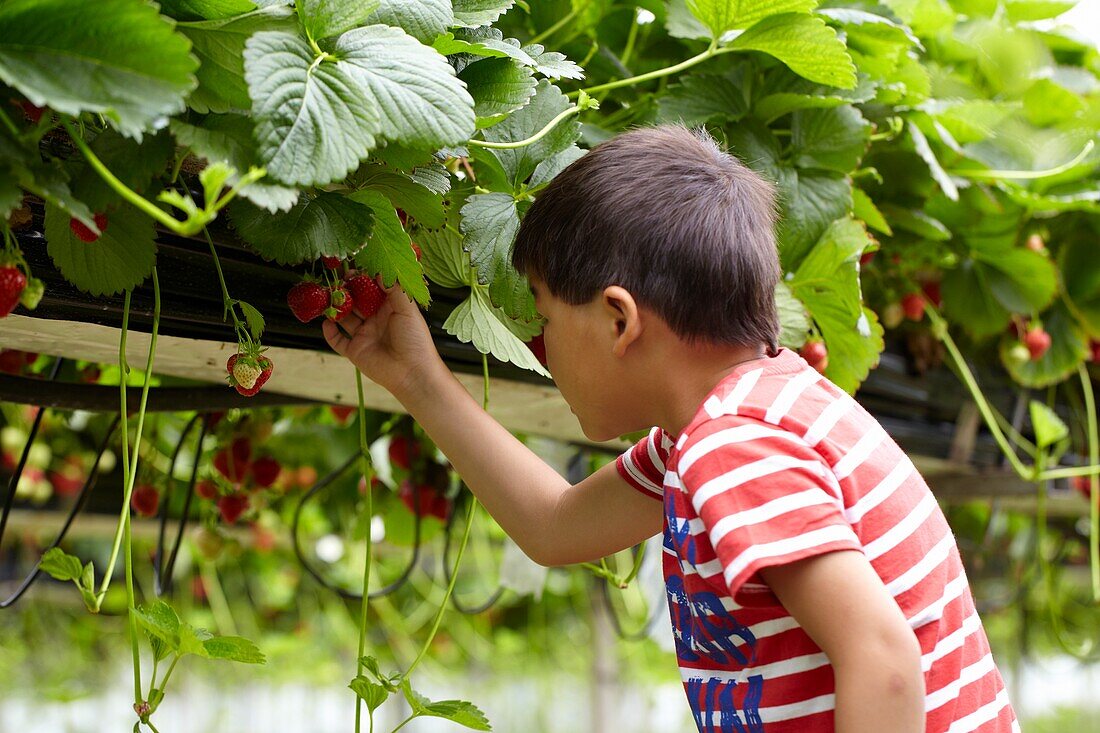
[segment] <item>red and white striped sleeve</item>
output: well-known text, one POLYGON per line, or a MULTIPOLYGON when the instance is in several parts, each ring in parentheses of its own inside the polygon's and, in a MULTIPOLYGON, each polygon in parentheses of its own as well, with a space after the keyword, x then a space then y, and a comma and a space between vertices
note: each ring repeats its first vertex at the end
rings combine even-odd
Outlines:
POLYGON ((828 552, 851 549, 862 550, 861 543, 843 514, 843 501, 838 482, 823 458, 794 433, 749 417, 727 415, 705 422, 689 434, 680 447, 676 476, 693 504, 719 560, 730 595, 739 603, 753 603, 753 592, 768 591, 756 574, 763 568, 786 564, 828 552))
POLYGON ((616 461, 618 472, 629 485, 641 492, 656 499, 663 499, 663 486, 667 460, 672 441, 668 434, 659 427, 654 427, 648 435, 618 457, 616 461))

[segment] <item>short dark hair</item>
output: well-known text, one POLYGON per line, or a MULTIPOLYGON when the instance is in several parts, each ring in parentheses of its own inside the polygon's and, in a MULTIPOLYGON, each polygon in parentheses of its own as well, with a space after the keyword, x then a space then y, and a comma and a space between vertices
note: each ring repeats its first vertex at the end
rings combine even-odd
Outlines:
POLYGON ((563 170, 539 195, 523 219, 511 256, 517 271, 543 280, 552 295, 572 305, 587 303, 608 285, 618 285, 629 291, 639 303, 656 312, 676 334, 688 341, 755 346, 764 343, 772 354, 778 347, 779 324, 774 293, 780 274, 775 238, 776 202, 774 187, 725 151, 705 131, 693 131, 677 124, 629 130, 598 146, 563 170))

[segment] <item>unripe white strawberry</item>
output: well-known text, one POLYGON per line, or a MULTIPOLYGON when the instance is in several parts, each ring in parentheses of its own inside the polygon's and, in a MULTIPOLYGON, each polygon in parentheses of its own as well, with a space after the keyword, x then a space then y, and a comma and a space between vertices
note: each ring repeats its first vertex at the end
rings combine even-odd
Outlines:
POLYGON ((255 384, 261 373, 261 368, 244 360, 239 359, 233 366, 233 376, 239 385, 245 389, 251 389, 255 384))

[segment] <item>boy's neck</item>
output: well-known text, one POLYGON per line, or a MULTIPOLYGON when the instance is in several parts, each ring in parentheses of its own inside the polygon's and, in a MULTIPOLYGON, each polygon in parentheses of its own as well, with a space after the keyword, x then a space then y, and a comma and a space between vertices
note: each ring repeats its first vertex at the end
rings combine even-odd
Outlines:
POLYGON ((756 348, 740 346, 695 346, 679 349, 667 355, 662 373, 675 376, 657 386, 660 394, 654 396, 653 403, 659 410, 658 419, 655 423, 675 438, 688 426, 706 397, 718 383, 745 363, 764 358, 765 350, 762 345, 756 348))

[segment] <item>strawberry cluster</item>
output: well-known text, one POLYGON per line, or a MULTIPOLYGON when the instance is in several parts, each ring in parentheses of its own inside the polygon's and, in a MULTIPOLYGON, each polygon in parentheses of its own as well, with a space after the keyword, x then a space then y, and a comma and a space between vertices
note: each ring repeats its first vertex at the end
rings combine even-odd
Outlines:
POLYGON ((1037 319, 1033 319, 1030 323, 1023 323, 1021 319, 1014 318, 1009 327, 1009 333, 1013 335, 1017 341, 1009 350, 1009 358, 1018 363, 1040 360, 1049 350, 1052 344, 1052 338, 1037 319))
POLYGON ((29 311, 35 309, 46 291, 44 284, 41 280, 30 276, 28 267, 20 252, 11 244, 6 250, 0 250, 0 318, 6 317, 20 304, 29 311))
POLYGON ((320 278, 309 275, 291 288, 287 296, 288 306, 297 319, 305 324, 322 316, 333 321, 340 321, 354 309, 361 317, 368 318, 378 312, 385 300, 385 293, 373 278, 347 269, 346 264, 337 258, 325 257, 321 259, 325 267, 320 278))
POLYGON ((452 511, 452 501, 447 494, 450 483, 450 476, 447 467, 426 457, 421 445, 411 434, 399 433, 392 436, 388 450, 388 454, 392 473, 398 481, 398 497, 406 508, 415 515, 422 517, 432 517, 445 522, 452 511))

